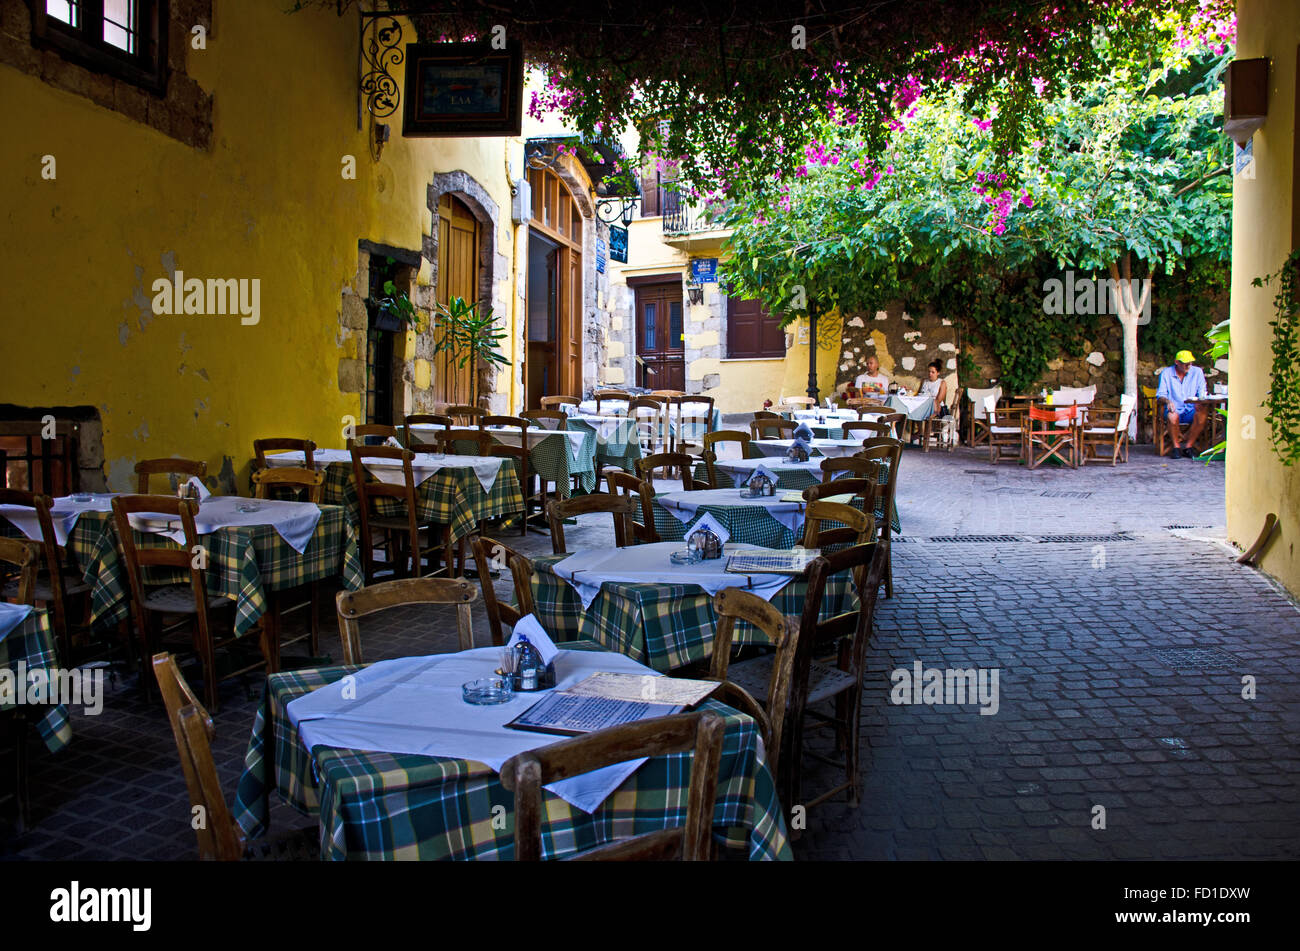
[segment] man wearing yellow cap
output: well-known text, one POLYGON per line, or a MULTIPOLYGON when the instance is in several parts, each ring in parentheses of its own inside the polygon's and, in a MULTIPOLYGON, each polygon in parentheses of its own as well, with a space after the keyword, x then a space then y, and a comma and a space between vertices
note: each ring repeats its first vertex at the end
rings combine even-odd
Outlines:
POLYGON ((1193 352, 1183 349, 1176 354, 1174 364, 1160 371, 1157 394, 1158 398, 1164 400, 1167 426, 1173 446, 1172 455, 1190 458, 1194 455, 1192 448, 1208 420, 1208 404, 1204 402, 1188 402, 1203 400, 1207 394, 1206 380, 1203 371, 1195 365, 1193 352), (1184 439, 1181 427, 1189 424, 1190 428, 1184 439))

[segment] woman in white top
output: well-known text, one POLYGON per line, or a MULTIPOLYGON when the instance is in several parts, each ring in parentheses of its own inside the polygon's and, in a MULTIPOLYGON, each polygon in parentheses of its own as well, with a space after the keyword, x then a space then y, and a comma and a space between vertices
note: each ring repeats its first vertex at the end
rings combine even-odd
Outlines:
POLYGON ((938 360, 934 360, 927 367, 927 379, 922 383, 920 393, 931 397, 934 402, 931 416, 936 417, 942 417, 947 415, 948 411, 946 404, 946 380, 941 379, 942 363, 938 360))

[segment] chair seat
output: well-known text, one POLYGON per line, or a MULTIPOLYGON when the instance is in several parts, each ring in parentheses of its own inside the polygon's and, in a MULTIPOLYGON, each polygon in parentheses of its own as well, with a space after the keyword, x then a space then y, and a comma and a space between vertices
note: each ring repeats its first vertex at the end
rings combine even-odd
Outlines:
POLYGON ((1091 427, 1085 430, 1085 433, 1090 434, 1104 434, 1113 435, 1116 431, 1115 427, 1091 427))
MULTIPOLYGON (((766 706, 767 696, 775 655, 771 654, 729 664, 727 679, 741 687, 766 706)), ((810 665, 808 703, 815 703, 829 699, 851 688, 854 684, 853 675, 830 664, 814 660, 810 665)))
POLYGON ((1022 430, 1018 427, 1007 427, 994 426, 989 427, 989 431, 996 434, 1020 434, 1022 430))
MULTIPOLYGON (((80 577, 73 574, 65 573, 63 577, 64 596, 74 596, 84 594, 92 590, 92 586, 88 584, 80 577)), ((53 593, 48 575, 38 576, 33 588, 35 600, 39 602, 49 602, 53 600, 53 593)), ((0 588, 0 597, 13 598, 17 596, 19 583, 18 579, 13 579, 0 588)))
MULTIPOLYGON (((149 610, 167 613, 188 614, 198 613, 191 586, 178 584, 159 587, 147 591, 144 598, 144 607, 149 610)), ((234 605, 234 601, 226 597, 209 595, 207 606, 209 610, 216 610, 234 605)))

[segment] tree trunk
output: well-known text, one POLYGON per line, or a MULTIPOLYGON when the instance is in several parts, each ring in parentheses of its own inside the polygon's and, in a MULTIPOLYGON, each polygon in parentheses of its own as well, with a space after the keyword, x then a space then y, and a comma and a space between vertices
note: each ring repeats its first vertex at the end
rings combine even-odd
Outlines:
MULTIPOLYGON (((1137 404, 1138 394, 1137 374, 1138 358, 1138 322, 1144 309, 1149 304, 1155 267, 1151 267, 1140 296, 1134 298, 1131 282, 1131 253, 1126 251, 1114 262, 1109 265, 1109 271, 1115 284, 1119 320, 1123 329, 1124 395, 1132 396, 1134 408, 1137 404)), ((1130 416, 1128 426, 1130 438, 1135 438, 1137 433, 1137 414, 1135 410, 1130 416)))

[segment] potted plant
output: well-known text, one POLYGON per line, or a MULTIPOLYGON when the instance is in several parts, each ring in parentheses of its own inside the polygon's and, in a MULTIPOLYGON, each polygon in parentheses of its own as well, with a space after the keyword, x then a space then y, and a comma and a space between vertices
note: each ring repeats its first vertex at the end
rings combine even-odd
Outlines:
POLYGON ((385 296, 371 301, 372 323, 375 329, 393 332, 419 329, 419 316, 406 293, 398 289, 392 280, 385 280, 383 287, 385 296))
POLYGON ((438 304, 435 311, 435 324, 441 331, 435 335, 434 352, 447 354, 449 363, 461 370, 468 365, 472 368, 468 381, 469 392, 462 399, 460 375, 456 375, 452 384, 452 400, 477 406, 480 362, 508 366, 511 362, 496 349, 507 334, 495 328, 492 307, 480 306, 480 302, 468 303, 462 298, 454 297, 446 304, 438 304))

